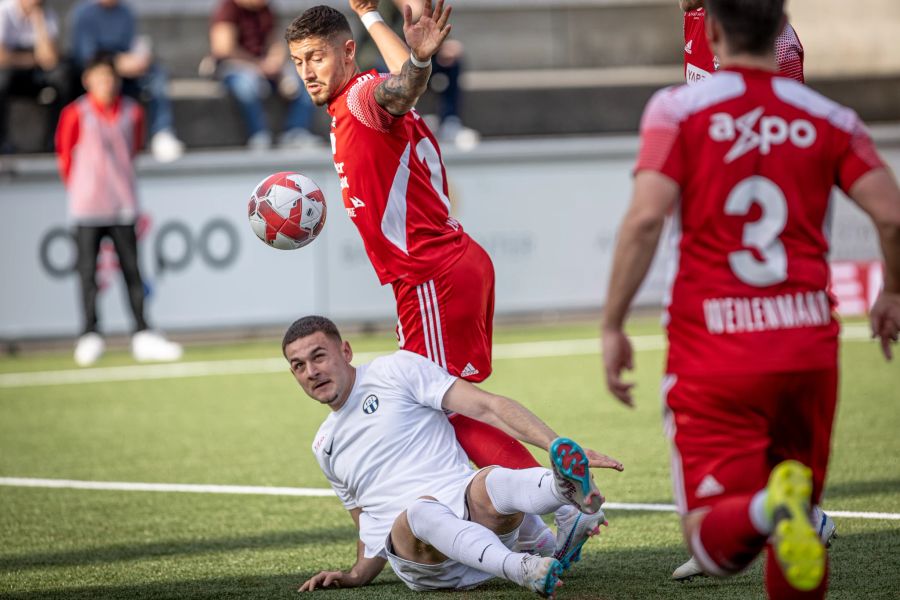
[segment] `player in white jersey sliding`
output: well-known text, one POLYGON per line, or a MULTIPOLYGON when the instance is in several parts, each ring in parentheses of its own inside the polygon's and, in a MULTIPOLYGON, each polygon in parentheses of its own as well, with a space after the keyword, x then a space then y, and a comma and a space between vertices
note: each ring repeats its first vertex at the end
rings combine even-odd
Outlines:
POLYGON ((309 396, 332 410, 317 432, 312 448, 321 469, 359 529, 356 563, 348 571, 323 571, 310 578, 298 589, 302 592, 331 587, 358 587, 370 583, 389 561, 396 575, 412 590, 470 589, 494 577, 505 578, 545 597, 554 597, 561 573, 580 558, 581 547, 605 521, 601 507, 604 500, 594 483, 589 466, 623 470, 620 462, 560 437, 532 413, 513 400, 485 392, 465 380, 453 376, 425 357, 403 350, 358 367, 351 366, 352 350, 329 319, 312 315, 294 322, 283 337, 283 352, 298 383, 309 396), (553 468, 508 469, 500 467, 472 469, 443 411, 450 410, 491 424, 518 439, 549 451, 553 468), (512 551, 524 514, 549 514, 566 504, 579 508, 578 518, 558 531, 557 555, 546 557, 512 551))

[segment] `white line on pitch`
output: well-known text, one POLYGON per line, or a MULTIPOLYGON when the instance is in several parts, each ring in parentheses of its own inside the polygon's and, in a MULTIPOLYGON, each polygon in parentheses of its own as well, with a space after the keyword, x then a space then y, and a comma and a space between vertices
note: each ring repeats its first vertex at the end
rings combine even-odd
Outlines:
MULTIPOLYGON (((287 372, 287 363, 281 358, 265 359, 242 359, 186 362, 166 364, 125 366, 100 368, 12 373, 0 374, 0 388, 12 388, 97 383, 226 375, 239 375, 287 372)), ((595 338, 498 344, 493 347, 494 360, 545 358, 564 356, 599 355, 599 340, 595 338)), ((643 335, 630 337, 635 351, 662 350, 667 346, 663 335, 643 335)), ((848 325, 841 334, 844 341, 858 341, 870 339, 868 327, 864 325, 848 325)), ((355 357, 355 363, 367 362, 390 351, 357 353, 355 357)))
MULTIPOLYGON (((334 491, 327 488, 307 488, 229 485, 126 482, 96 481, 7 477, 0 477, 0 486, 113 491, 172 492, 186 493, 256 495, 309 497, 335 497, 334 491)), ((606 502, 604 509, 661 512, 675 512, 675 506, 671 504, 606 502)), ((828 514, 835 517, 862 519, 889 520, 900 520, 900 513, 840 511, 827 509, 828 514)))

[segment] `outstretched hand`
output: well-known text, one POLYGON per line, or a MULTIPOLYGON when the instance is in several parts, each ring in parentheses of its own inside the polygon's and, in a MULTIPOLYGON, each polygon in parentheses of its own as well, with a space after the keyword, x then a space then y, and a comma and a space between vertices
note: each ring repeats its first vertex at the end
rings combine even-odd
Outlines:
POLYGON ((882 291, 871 308, 870 315, 870 321, 872 333, 872 337, 880 339, 882 352, 887 360, 891 360, 893 355, 891 345, 897 343, 900 332, 900 294, 882 291))
POLYGON ((589 467, 594 468, 599 468, 612 469, 622 472, 624 468, 623 464, 617 460, 609 456, 602 454, 591 449, 585 449, 585 452, 589 461, 589 467))
POLYGON ((422 14, 418 21, 413 23, 411 5, 405 5, 403 10, 404 22, 403 29, 406 42, 416 59, 424 62, 429 60, 438 50, 452 28, 448 22, 452 7, 444 7, 444 0, 439 0, 433 9, 431 0, 425 0, 422 14))
POLYGON ((634 383, 627 383, 622 380, 622 370, 633 370, 633 351, 630 341, 622 330, 604 330, 602 334, 602 350, 607 387, 612 394, 621 402, 627 406, 634 408, 634 402, 631 391, 634 386, 634 383))

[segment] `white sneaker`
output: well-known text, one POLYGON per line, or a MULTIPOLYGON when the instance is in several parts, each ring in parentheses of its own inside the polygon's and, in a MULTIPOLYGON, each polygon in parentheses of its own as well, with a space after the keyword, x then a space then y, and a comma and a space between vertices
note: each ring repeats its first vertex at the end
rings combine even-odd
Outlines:
POLYGON ((557 528, 557 532, 554 556, 566 570, 574 563, 580 560, 582 546, 593 536, 599 534, 599 526, 606 523, 605 515, 602 510, 590 515, 582 513, 573 507, 564 507, 568 509, 557 511, 555 521, 557 528))
POLYGON ((513 549, 514 552, 521 553, 525 553, 542 557, 550 557, 554 555, 557 539, 549 527, 544 527, 532 537, 524 537, 520 534, 513 549))
POLYGON ((254 152, 261 152, 270 149, 272 145, 272 135, 267 131, 261 131, 249 136, 247 143, 247 148, 254 152))
POLYGON ((562 565, 555 559, 551 557, 541 557, 530 555, 524 555, 521 563, 522 568, 523 580, 521 584, 525 588, 535 592, 542 597, 555 598, 556 589, 560 585, 559 578, 563 571, 562 565))
POLYGON ((89 366, 95 363, 102 355, 105 349, 105 343, 102 337, 96 332, 90 332, 81 336, 77 341, 74 355, 74 359, 77 365, 81 367, 89 366))
POLYGON ((184 144, 169 130, 162 130, 152 136, 150 145, 152 154, 157 161, 163 163, 173 162, 183 155, 185 148, 184 144))
POLYGON ((183 351, 181 345, 168 340, 158 332, 147 330, 137 332, 133 335, 131 344, 133 357, 137 362, 160 361, 175 361, 181 358, 183 351))
POLYGON ((680 582, 686 582, 690 581, 695 577, 705 577, 706 573, 702 569, 696 559, 692 556, 690 559, 676 569, 672 574, 671 579, 680 582))
POLYGON ((279 146, 283 148, 298 149, 308 149, 323 148, 325 145, 323 140, 318 136, 303 128, 296 128, 284 132, 279 139, 279 146))
POLYGON ((554 476, 555 485, 560 499, 576 507, 580 511, 587 514, 593 514, 599 511, 604 499, 596 486, 588 465, 589 461, 585 452, 577 443, 568 438, 561 437, 555 439, 550 445, 550 460, 554 476))
MULTIPOLYGON (((836 533, 836 525, 832 518, 825 513, 819 506, 814 506, 811 514, 811 518, 815 529, 823 543, 826 547, 830 547, 833 541, 838 537, 836 533)), ((691 580, 695 577, 705 577, 706 575, 694 557, 692 557, 676 569, 672 574, 671 578, 676 581, 687 582, 691 580)))
POLYGON ((479 144, 481 136, 479 132, 463 125, 459 117, 450 116, 446 118, 440 126, 438 130, 438 138, 443 143, 453 143, 460 151, 469 151, 475 148, 479 144))
POLYGON ((813 507, 811 518, 815 529, 826 548, 829 548, 837 537, 836 529, 836 525, 833 519, 829 516, 817 505, 813 507))

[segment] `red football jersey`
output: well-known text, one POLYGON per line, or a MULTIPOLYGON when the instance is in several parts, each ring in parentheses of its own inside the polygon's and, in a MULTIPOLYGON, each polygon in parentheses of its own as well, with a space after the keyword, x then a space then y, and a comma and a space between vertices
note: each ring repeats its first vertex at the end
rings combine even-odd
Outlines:
POLYGON ((437 141, 415 110, 399 117, 390 114, 375 101, 374 91, 387 75, 379 75, 374 70, 357 76, 329 102, 328 111, 331 116, 331 145, 346 210, 361 234, 367 254, 383 285, 399 280, 416 285, 428 280, 454 263, 464 252, 469 240, 459 223, 451 217, 446 176, 437 141))
MULTIPOLYGON (((706 38, 705 27, 705 8, 700 8, 684 12, 684 72, 687 83, 692 84, 709 77, 711 73, 717 71, 719 67, 718 59, 714 56, 706 38)), ((780 74, 804 83, 803 66, 803 48, 795 31, 789 23, 785 27, 775 42, 776 58, 780 74)))
POLYGON ((829 247, 826 231, 830 193, 835 184, 846 192, 861 175, 883 165, 866 130, 855 113, 795 81, 763 70, 725 69, 699 84, 660 90, 647 105, 641 124, 641 147, 636 168, 661 172, 681 187, 680 203, 673 216, 670 250, 676 268, 667 301, 667 325, 670 343, 668 369, 675 374, 780 372, 835 367, 839 325, 832 316, 833 300, 828 293, 829 271, 826 257, 829 247))

